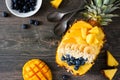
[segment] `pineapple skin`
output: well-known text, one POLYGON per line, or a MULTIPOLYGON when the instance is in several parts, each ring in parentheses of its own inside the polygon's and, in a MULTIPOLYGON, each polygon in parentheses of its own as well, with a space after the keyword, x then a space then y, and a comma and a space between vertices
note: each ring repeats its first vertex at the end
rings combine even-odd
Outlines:
POLYGON ((78 21, 71 26, 71 27, 66 33, 62 39, 62 40, 57 49, 56 56, 56 62, 59 66, 64 67, 74 75, 82 75, 89 71, 90 69, 94 64, 94 60, 98 57, 97 56, 100 52, 100 51, 103 46, 104 42, 104 38, 105 36, 103 30, 100 28, 99 27, 90 25, 89 23, 81 20, 82 21, 78 21), (62 53, 62 51, 65 47, 67 44, 76 45, 77 45, 77 48, 75 46, 74 49, 76 49, 80 47, 79 45, 88 45, 85 47, 89 46, 92 47, 90 50, 93 48, 94 48, 94 51, 90 51, 90 53, 89 52, 88 50, 88 54, 92 54, 93 56, 94 54, 94 57, 92 61, 92 62, 85 63, 85 64, 80 66, 78 70, 74 70, 74 65, 69 66, 67 63, 67 62, 61 60, 61 56, 62 57, 64 53, 62 53), (94 36, 89 37, 89 35, 92 35, 91 34, 96 36, 92 37, 94 36), (96 31, 94 27, 97 27, 97 29, 96 31), (87 30, 87 31, 85 30, 86 28, 87 30), (84 31, 81 31, 82 30, 84 31))

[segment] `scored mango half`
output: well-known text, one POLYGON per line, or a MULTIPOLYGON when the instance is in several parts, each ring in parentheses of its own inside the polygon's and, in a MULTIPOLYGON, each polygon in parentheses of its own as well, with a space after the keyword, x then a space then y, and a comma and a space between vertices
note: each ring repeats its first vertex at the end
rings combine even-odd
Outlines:
POLYGON ((52 80, 52 74, 50 69, 46 63, 39 59, 31 59, 33 60, 29 60, 28 63, 27 61, 23 67, 22 73, 23 75, 24 80, 52 80))
POLYGON ((78 21, 73 24, 63 37, 61 42, 58 47, 56 53, 56 61, 59 66, 64 67, 73 74, 76 75, 82 75, 84 74, 93 66, 94 62, 94 61, 99 53, 100 53, 100 51, 104 43, 104 38, 105 36, 103 30, 97 26, 93 26, 86 22, 81 20, 82 21, 78 21))

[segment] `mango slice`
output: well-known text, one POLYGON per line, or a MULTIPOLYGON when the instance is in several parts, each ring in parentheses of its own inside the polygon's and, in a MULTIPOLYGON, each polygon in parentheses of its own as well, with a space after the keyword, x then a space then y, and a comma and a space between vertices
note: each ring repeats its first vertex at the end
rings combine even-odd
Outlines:
POLYGON ((107 65, 113 67, 114 66, 118 66, 120 64, 118 62, 112 55, 108 50, 107 53, 107 65))
POLYGON ((62 2, 62 0, 53 0, 49 3, 53 4, 51 5, 57 9, 60 5, 62 2))
POLYGON ((103 70, 103 72, 105 76, 106 77, 110 80, 112 80, 116 73, 118 69, 114 68, 116 69, 111 69, 103 70))

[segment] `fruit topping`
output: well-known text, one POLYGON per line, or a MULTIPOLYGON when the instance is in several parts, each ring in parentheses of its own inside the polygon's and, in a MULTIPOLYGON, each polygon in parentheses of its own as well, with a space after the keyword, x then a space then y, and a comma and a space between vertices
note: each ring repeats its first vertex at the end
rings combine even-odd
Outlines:
POLYGON ((84 65, 87 60, 87 59, 82 58, 84 57, 76 58, 67 54, 66 55, 61 57, 62 62, 63 61, 66 61, 69 66, 70 66, 74 65, 74 69, 77 70, 78 70, 81 65, 84 65))

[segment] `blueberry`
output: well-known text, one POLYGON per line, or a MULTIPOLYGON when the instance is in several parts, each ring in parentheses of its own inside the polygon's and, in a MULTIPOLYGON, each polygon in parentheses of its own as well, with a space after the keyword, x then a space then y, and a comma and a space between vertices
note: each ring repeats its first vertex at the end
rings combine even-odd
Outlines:
POLYGON ((65 56, 68 58, 70 58, 70 55, 68 54, 65 56))
POLYGON ((78 60, 76 60, 75 63, 75 65, 80 66, 81 62, 78 60))
POLYGON ((67 75, 62 75, 62 79, 64 80, 68 80, 69 78, 69 76, 67 75))
POLYGON ((22 29, 28 29, 29 28, 27 24, 22 24, 21 28, 22 26, 22 29))
POLYGON ((30 7, 30 11, 32 11, 36 9, 34 7, 30 7))
POLYGON ((34 24, 35 22, 35 20, 30 20, 29 22, 30 24, 34 24))
POLYGON ((73 65, 71 64, 73 63, 69 61, 67 62, 69 66, 73 65))
POLYGON ((74 70, 78 70, 79 68, 80 67, 75 65, 74 68, 74 70))
POLYGON ((66 60, 66 59, 63 55, 61 58, 62 61, 66 60))
POLYGON ((21 9, 17 10, 21 13, 24 11, 21 9))
POLYGON ((80 61, 85 60, 83 59, 85 58, 82 57, 78 58, 80 61))
POLYGON ((28 0, 32 3, 34 3, 36 1, 34 0, 28 0))
POLYGON ((75 60, 74 60, 71 62, 74 66, 76 64, 75 60))
POLYGON ((35 10, 35 8, 37 0, 12 0, 11 7, 13 9, 18 11, 24 13, 35 10), (20 10, 21 10, 22 11, 20 11, 20 10))
POLYGON ((12 0, 12 2, 17 3, 17 0, 12 0))
POLYGON ((71 57, 70 60, 74 61, 76 59, 73 57, 71 57))
POLYGON ((23 9, 26 10, 27 8, 27 6, 23 6, 23 9))
POLYGON ((2 16, 4 17, 8 17, 8 13, 6 12, 2 12, 2 16))
POLYGON ((85 63, 84 59, 81 63, 81 65, 84 65, 85 63))
POLYGON ((35 21, 34 24, 35 25, 37 26, 41 23, 39 21, 35 21))
POLYGON ((71 61, 70 60, 70 58, 66 58, 67 62, 71 61))

